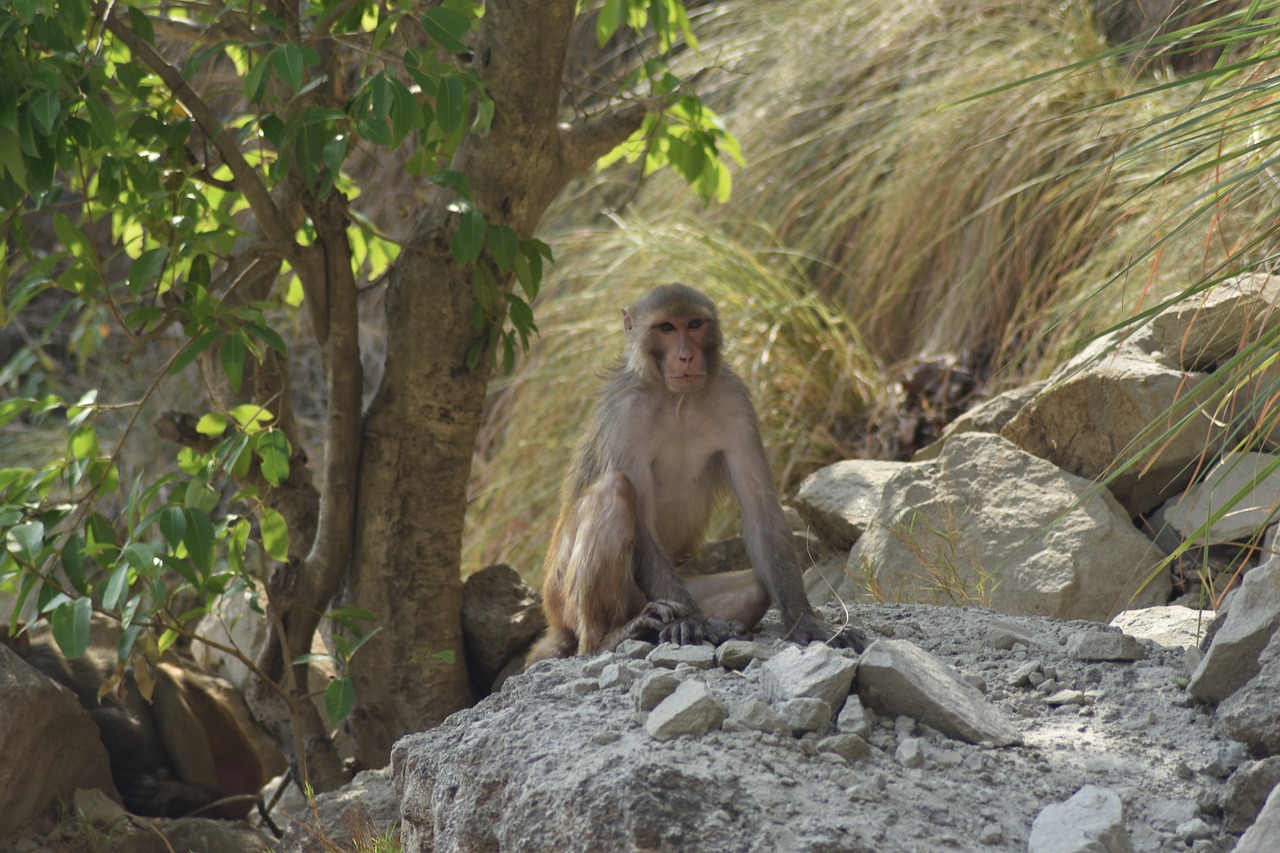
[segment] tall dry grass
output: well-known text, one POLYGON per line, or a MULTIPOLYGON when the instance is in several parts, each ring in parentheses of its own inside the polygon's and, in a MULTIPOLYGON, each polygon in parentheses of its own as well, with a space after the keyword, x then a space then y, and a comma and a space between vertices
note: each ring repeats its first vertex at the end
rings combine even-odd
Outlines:
MULTIPOLYGON (((651 284, 678 279, 706 289, 724 306, 730 360, 754 387, 769 451, 784 491, 817 465, 858 451, 856 439, 893 400, 892 366, 924 356, 952 354, 976 370, 987 391, 1047 373, 1088 337, 1233 264, 1269 209, 1266 195, 1241 193, 1223 203, 1224 179, 1258 165, 1213 158, 1214 133, 1169 133, 1204 96, 1195 87, 1158 85, 1159 64, 1130 62, 1103 41, 1085 3, 945 0, 920 5, 868 0, 739 0, 707 8, 695 22, 702 49, 684 62, 702 66, 700 89, 741 141, 748 165, 736 172, 731 202, 708 210, 668 175, 651 178, 633 192, 617 188, 635 177, 624 169, 596 177, 565 196, 545 223, 558 260, 536 311, 543 335, 515 375, 496 384, 476 462, 464 570, 502 559, 527 572, 536 569, 554 518, 558 483, 599 374, 621 349, 619 309, 651 284), (605 207, 626 203, 606 219, 605 207)), ((1247 138, 1258 122, 1243 118, 1231 133, 1247 138)))

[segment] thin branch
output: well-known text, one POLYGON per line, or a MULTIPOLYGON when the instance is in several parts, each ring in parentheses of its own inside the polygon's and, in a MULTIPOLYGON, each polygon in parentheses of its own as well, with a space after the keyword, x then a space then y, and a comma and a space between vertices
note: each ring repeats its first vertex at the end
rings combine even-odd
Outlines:
POLYGON ((269 240, 280 243, 292 243, 293 235, 258 174, 246 161, 238 145, 222 124, 219 118, 191 87, 181 73, 171 65, 152 47, 132 30, 115 14, 99 6, 106 19, 106 25, 112 34, 127 46, 135 56, 157 74, 196 122, 211 139, 234 176, 236 186, 245 197, 269 240))

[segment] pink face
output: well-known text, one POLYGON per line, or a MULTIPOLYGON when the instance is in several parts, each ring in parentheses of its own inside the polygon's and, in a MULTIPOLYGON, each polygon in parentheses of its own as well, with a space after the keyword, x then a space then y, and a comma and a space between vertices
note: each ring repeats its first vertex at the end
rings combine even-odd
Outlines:
POLYGON ((659 361, 666 386, 672 393, 687 393, 699 391, 707 380, 709 369, 707 358, 707 346, 715 341, 714 321, 709 318, 696 316, 671 320, 659 320, 649 327, 650 351, 659 361))

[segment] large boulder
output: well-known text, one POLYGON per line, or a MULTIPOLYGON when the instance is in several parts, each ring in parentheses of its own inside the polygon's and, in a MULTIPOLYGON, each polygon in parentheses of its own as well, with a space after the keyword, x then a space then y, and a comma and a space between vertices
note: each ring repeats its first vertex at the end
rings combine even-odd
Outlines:
POLYGON ((1228 453, 1209 470, 1203 480, 1163 507, 1163 519, 1185 539, 1192 539, 1198 546, 1257 540, 1268 526, 1275 524, 1280 507, 1280 455, 1252 453, 1228 453))
POLYGON ((823 468, 813 473, 802 482, 793 504, 818 537, 833 548, 847 552, 863 534, 874 516, 886 483, 907 464, 899 462, 868 460, 845 460, 823 468))
POLYGON ((5 769, 0 775, 0 839, 12 837, 14 831, 60 801, 69 802, 77 789, 100 789, 115 801, 120 799, 112 781, 107 753, 100 739, 99 730, 81 706, 76 696, 26 663, 8 647, 0 643, 0 749, 5 769))
POLYGON ((1146 328, 1126 337, 1122 331, 1101 337, 1056 372, 1045 389, 1004 427, 1000 434, 1024 450, 1090 481, 1110 477, 1108 488, 1131 515, 1146 513, 1189 485, 1198 459, 1219 444, 1224 428, 1219 422, 1198 412, 1198 407, 1219 389, 1219 382, 1207 374, 1185 371, 1169 362, 1146 328), (1119 465, 1132 461, 1123 472, 1116 474, 1119 465))
POLYGON ((1258 672, 1260 655, 1280 626, 1280 558, 1274 558, 1267 563, 1249 571, 1233 596, 1224 622, 1214 635, 1211 645, 1193 673, 1187 689, 1193 697, 1206 702, 1221 702, 1241 687, 1258 672))
POLYGON ((514 662, 522 663, 525 652, 546 626, 539 597, 511 566, 497 563, 469 576, 463 586, 462 619, 467 664, 473 687, 479 695, 487 695, 508 665, 514 662))
POLYGON ((838 591, 843 598, 864 597, 868 587, 888 600, 914 600, 934 603, 981 604, 1008 613, 1106 621, 1121 610, 1165 602, 1171 583, 1158 566, 1164 554, 1132 526, 1128 516, 1111 495, 992 434, 973 432, 951 437, 937 461, 907 465, 888 483, 870 529, 852 549, 838 591))

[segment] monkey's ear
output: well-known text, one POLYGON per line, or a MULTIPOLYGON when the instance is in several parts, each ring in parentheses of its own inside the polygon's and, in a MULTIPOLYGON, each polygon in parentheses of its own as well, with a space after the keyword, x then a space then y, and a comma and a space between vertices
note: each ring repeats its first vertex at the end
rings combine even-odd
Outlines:
POLYGON ((624 329, 628 334, 633 330, 633 318, 630 308, 623 308, 622 310, 624 325, 624 329))

